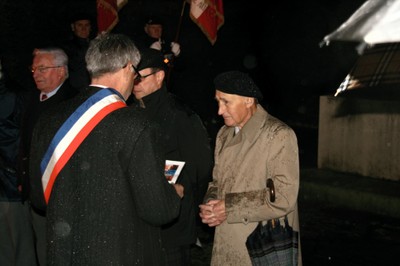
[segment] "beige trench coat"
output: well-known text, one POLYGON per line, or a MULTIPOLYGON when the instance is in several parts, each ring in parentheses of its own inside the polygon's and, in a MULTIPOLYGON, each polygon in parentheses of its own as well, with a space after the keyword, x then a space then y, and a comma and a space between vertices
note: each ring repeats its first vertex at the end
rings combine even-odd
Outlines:
MULTIPOLYGON (((211 265, 225 266, 230 265, 238 265, 243 266, 252 265, 245 244, 247 237, 255 228, 258 222, 288 215, 289 224, 299 233, 299 225, 297 205, 297 200, 299 188, 299 167, 297 139, 293 130, 285 124, 267 113, 259 104, 256 112, 235 137, 234 134, 234 127, 223 126, 218 133, 216 141, 215 156, 215 165, 213 171, 213 180, 210 184, 204 200, 206 201, 212 198, 225 199, 227 218, 222 224, 216 227, 212 255, 211 265), (269 200, 269 192, 266 188, 266 178, 273 178, 276 192, 276 200, 272 204, 269 200)), ((301 265, 301 252, 299 243, 299 265, 301 265)))

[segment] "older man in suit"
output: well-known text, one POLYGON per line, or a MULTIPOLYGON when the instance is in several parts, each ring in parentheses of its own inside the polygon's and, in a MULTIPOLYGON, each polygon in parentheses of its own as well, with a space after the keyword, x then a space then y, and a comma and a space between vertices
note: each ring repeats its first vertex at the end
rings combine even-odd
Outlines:
POLYGON ((30 68, 34 81, 36 85, 36 89, 32 90, 27 93, 24 113, 22 118, 21 137, 19 156, 19 178, 22 188, 23 200, 29 199, 31 206, 33 219, 32 220, 36 238, 36 246, 38 258, 40 265, 45 265, 45 212, 41 211, 32 201, 31 197, 35 197, 41 192, 42 188, 34 185, 30 182, 30 178, 35 178, 28 176, 29 155, 31 146, 31 138, 34 127, 40 115, 48 111, 49 106, 57 106, 59 103, 76 95, 77 90, 71 87, 67 81, 68 77, 68 57, 61 48, 49 48, 35 49, 33 52, 33 62, 30 68))

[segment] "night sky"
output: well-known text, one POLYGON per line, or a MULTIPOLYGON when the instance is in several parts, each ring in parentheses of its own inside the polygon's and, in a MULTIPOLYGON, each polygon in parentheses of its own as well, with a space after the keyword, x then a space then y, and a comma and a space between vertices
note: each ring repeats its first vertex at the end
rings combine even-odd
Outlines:
MULTIPOLYGON (((355 62, 358 56, 355 50, 356 43, 336 42, 324 47, 318 46, 324 37, 343 23, 364 1, 358 0, 317 0, 265 2, 266 7, 262 7, 252 1, 238 0, 224 0, 225 23, 218 33, 218 39, 214 46, 209 43, 205 36, 189 17, 189 5, 186 4, 179 34, 179 40, 182 52, 174 70, 174 80, 170 89, 183 98, 204 118, 210 116, 210 110, 215 110, 212 80, 219 72, 236 69, 248 72, 255 80, 264 93, 263 105, 271 112, 284 117, 307 116, 315 120, 318 115, 319 96, 334 93, 355 62)), ((33 84, 28 68, 31 62, 31 51, 36 47, 54 44, 70 37, 69 17, 77 11, 86 10, 95 16, 95 0, 1 0, 0 5, 0 55, 10 78, 15 79, 22 88, 29 88, 33 84)), ((176 34, 182 6, 182 0, 155 0, 141 1, 129 0, 128 4, 120 11, 120 22, 112 32, 127 34, 134 39, 136 34, 143 29, 144 18, 150 14, 157 15, 165 21, 165 31, 172 39, 176 34)))

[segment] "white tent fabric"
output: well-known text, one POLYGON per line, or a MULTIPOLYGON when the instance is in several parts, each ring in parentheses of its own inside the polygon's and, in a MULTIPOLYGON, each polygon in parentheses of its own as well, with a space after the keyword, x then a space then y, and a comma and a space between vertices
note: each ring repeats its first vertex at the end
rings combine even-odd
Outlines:
POLYGON ((357 41, 371 45, 379 43, 385 43, 400 42, 400 0, 368 0, 345 22, 337 29, 335 31, 324 37, 322 44, 329 45, 330 41, 334 40, 351 41, 357 41))

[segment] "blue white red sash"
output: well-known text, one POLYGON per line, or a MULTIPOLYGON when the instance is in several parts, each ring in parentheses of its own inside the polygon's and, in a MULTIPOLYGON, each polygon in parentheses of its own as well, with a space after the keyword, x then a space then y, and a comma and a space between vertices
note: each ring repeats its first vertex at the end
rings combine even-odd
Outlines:
POLYGON ((81 105, 71 115, 60 128, 52 140, 41 162, 40 167, 42 178, 42 183, 46 204, 48 203, 52 188, 57 176, 79 146, 97 124, 106 116, 113 111, 127 106, 121 95, 113 89, 106 88, 100 90, 89 98, 81 105))

